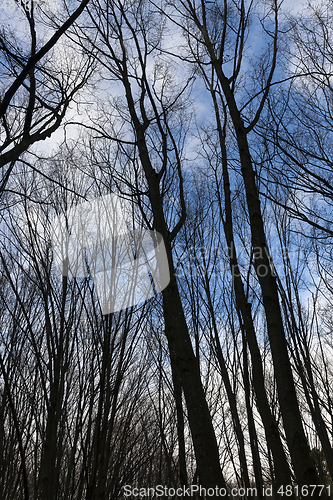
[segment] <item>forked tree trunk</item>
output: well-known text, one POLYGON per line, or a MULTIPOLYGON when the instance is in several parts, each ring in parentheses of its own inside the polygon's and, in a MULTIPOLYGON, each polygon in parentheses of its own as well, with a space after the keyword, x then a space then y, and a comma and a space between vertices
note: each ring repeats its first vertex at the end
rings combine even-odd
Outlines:
POLYGON ((281 486, 285 486, 291 483, 290 473, 289 468, 280 437, 278 426, 272 414, 269 404, 265 387, 261 355, 257 341, 250 305, 247 300, 241 275, 239 268, 234 236, 232 212, 230 182, 227 161, 227 153, 225 141, 225 129, 226 123, 222 125, 218 106, 215 93, 212 90, 212 96, 215 110, 217 126, 221 148, 222 162, 222 174, 224 198, 224 211, 222 208, 222 201, 219 190, 217 191, 221 218, 223 221, 224 232, 229 252, 229 260, 235 294, 236 307, 241 321, 245 336, 245 343, 243 347, 246 350, 246 341, 251 353, 253 384, 256 396, 257 406, 264 426, 267 443, 273 457, 275 477, 273 479, 276 490, 281 486))
POLYGON ((148 185, 150 201, 154 219, 154 227, 163 237, 169 264, 170 278, 170 283, 163 291, 163 298, 165 329, 171 359, 176 366, 179 373, 187 408, 189 422, 197 464, 197 469, 201 486, 208 488, 214 487, 226 488, 226 484, 221 470, 218 447, 211 417, 201 381, 197 360, 194 354, 177 285, 172 255, 170 236, 164 216, 162 198, 160 190, 160 180, 158 175, 151 164, 145 137, 144 129, 137 116, 129 82, 124 77, 124 82, 129 108, 136 134, 136 142, 148 185))
POLYGON ((247 205, 250 220, 252 243, 254 254, 254 266, 258 279, 261 288, 273 361, 275 375, 282 417, 288 445, 298 485, 313 485, 318 484, 317 475, 303 427, 289 358, 278 294, 276 279, 271 270, 271 266, 261 210, 259 196, 248 143, 246 131, 227 79, 223 73, 219 63, 216 59, 213 63, 224 93, 236 136, 241 164, 241 170, 245 188, 247 205))

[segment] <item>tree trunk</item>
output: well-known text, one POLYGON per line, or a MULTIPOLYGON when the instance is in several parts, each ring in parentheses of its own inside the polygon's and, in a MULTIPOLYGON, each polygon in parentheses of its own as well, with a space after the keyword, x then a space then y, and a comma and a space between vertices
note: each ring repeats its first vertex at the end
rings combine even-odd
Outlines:
POLYGON ((183 404, 182 401, 182 390, 180 376, 177 364, 174 363, 173 359, 171 359, 171 363, 173 383, 175 403, 176 408, 177 428, 178 445, 179 449, 178 455, 179 459, 179 477, 181 485, 187 486, 188 482, 187 476, 186 457, 185 445, 184 426, 183 404))
POLYGON ((163 298, 165 329, 171 359, 179 372, 187 407, 189 423, 197 464, 197 469, 201 486, 208 488, 217 486, 226 489, 226 484, 221 471, 218 448, 211 417, 201 381, 197 360, 194 354, 177 285, 172 255, 170 236, 164 216, 162 198, 160 190, 160 178, 151 163, 145 138, 145 126, 141 124, 136 112, 130 85, 126 73, 123 78, 129 110, 131 114, 132 122, 136 135, 136 143, 139 151, 139 155, 148 185, 150 201, 154 219, 154 228, 162 235, 166 249, 168 259, 170 276, 170 283, 163 291, 163 298))
POLYGON ((246 197, 251 227, 252 245, 254 253, 254 266, 261 289, 267 324, 268 335, 270 343, 282 417, 288 445, 298 485, 318 484, 316 470, 304 432, 290 363, 279 301, 276 279, 271 271, 271 267, 261 211, 259 196, 245 129, 232 92, 217 60, 215 60, 214 65, 224 93, 236 135, 241 164, 241 169, 245 187, 246 197))
POLYGON ((196 459, 199 482, 205 488, 214 487, 226 488, 220 465, 219 453, 211 418, 201 381, 197 363, 193 350, 186 323, 177 285, 173 266, 170 254, 169 258, 171 278, 169 286, 163 292, 165 328, 171 357, 179 372, 186 402, 190 427, 196 459))
MULTIPOLYGON (((267 443, 272 453, 275 471, 275 487, 291 484, 289 468, 282 444, 277 424, 271 412, 265 388, 261 356, 254 327, 250 305, 247 300, 238 264, 238 259, 235 246, 233 228, 230 183, 227 161, 227 154, 225 142, 225 132, 222 128, 220 117, 215 94, 212 91, 222 156, 222 168, 224 199, 224 207, 225 217, 223 222, 224 232, 228 248, 230 265, 235 293, 236 307, 240 317, 250 351, 251 356, 253 381, 258 409, 264 426, 267 443)), ((219 190, 217 191, 221 217, 223 221, 222 201, 219 190)))

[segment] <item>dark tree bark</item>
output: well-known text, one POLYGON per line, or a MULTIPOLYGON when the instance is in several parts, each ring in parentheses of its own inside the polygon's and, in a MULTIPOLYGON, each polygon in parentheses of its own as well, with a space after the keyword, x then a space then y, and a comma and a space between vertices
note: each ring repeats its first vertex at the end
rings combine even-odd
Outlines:
MULTIPOLYGON (((232 78, 226 76, 223 69, 223 56, 225 48, 226 25, 228 17, 227 3, 224 4, 223 19, 224 24, 222 41, 220 46, 212 41, 209 34, 209 21, 207 15, 205 2, 201 2, 201 10, 195 9, 191 2, 186 2, 186 11, 199 31, 209 59, 223 94, 236 138, 250 224, 252 245, 254 261, 254 268, 260 285, 272 355, 280 406, 288 445, 297 481, 301 485, 318 484, 317 474, 304 431, 293 378, 280 306, 276 279, 271 270, 271 261, 264 226, 256 177, 249 147, 248 134, 256 125, 262 113, 269 91, 276 65, 278 28, 278 7, 275 1, 273 8, 275 23, 275 30, 273 36, 273 53, 271 65, 259 105, 253 119, 245 126, 235 98, 235 81, 239 73, 242 55, 245 32, 245 17, 244 2, 240 6, 240 27, 238 63, 234 65, 232 78)), ((244 302, 244 321, 252 322, 249 304, 244 302)), ((230 260, 235 249, 233 246, 230 251, 230 260)), ((239 286, 239 298, 242 293, 239 286)))
MULTIPOLYGON (((211 417, 202 384, 197 360, 194 354, 175 275, 171 244, 185 222, 186 215, 183 188, 182 169, 177 147, 168 120, 169 108, 154 95, 155 89, 148 81, 146 64, 149 46, 145 29, 136 30, 130 17, 133 13, 128 12, 123 4, 119 5, 112 7, 113 16, 110 20, 113 29, 117 34, 118 44, 117 55, 105 37, 105 33, 101 30, 99 34, 108 51, 106 64, 112 76, 117 78, 123 85, 131 127, 135 137, 135 148, 138 153, 148 188, 148 193, 153 221, 152 227, 163 236, 169 265, 170 284, 162 291, 165 328, 170 354, 176 372, 180 377, 180 382, 184 393, 200 482, 205 487, 226 487, 220 465, 219 452, 211 417), (169 161, 168 146, 175 154, 175 171, 171 174, 177 179, 180 196, 181 214, 173 229, 169 230, 163 206, 163 196, 162 179, 166 175, 169 161), (159 163, 154 169, 150 156, 148 142, 150 126, 153 121, 156 125, 159 135, 159 163), (131 63, 125 39, 129 32, 133 40, 133 46, 138 64, 135 74, 131 73, 131 63), (133 94, 131 80, 136 82, 140 90, 138 99, 133 94)), ((139 13, 135 13, 136 22, 144 22, 139 13)), ((179 97, 175 96, 174 107, 179 97)), ((100 58, 106 54, 101 52, 100 58)))
MULTIPOLYGON (((274 463, 276 487, 284 485, 290 484, 290 473, 289 468, 280 437, 278 426, 272 414, 267 397, 264 381, 264 377, 261 356, 257 340, 251 312, 251 306, 248 302, 245 292, 238 263, 238 259, 236 250, 232 218, 232 210, 230 184, 227 161, 227 154, 225 142, 225 134, 226 120, 223 126, 221 122, 215 94, 213 91, 213 96, 216 114, 222 157, 222 172, 224 199, 224 205, 222 208, 222 198, 218 190, 220 213, 223 222, 224 232, 228 248, 230 267, 235 293, 236 306, 240 316, 245 333, 245 337, 251 353, 253 382, 256 395, 257 404, 264 426, 268 446, 272 453, 274 463)), ((242 347, 246 350, 246 344, 242 347)))

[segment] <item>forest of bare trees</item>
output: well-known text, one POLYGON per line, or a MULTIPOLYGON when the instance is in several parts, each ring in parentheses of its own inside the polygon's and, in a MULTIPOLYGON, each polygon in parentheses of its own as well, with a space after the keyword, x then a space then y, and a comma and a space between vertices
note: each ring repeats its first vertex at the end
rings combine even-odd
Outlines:
POLYGON ((143 498, 293 498, 329 498, 333 493, 333 66, 333 4, 328 0, 312 0, 308 3, 272 0, 86 0, 5 0, 0 8, 0 170, 0 500, 109 500, 143 498), (142 230, 159 235, 168 266, 168 286, 154 287, 154 297, 105 315, 89 255, 89 243, 78 251, 86 268, 82 274, 60 272, 52 232, 56 220, 66 220, 69 237, 74 238, 68 217, 78 206, 114 194, 120 200, 129 234, 142 230))

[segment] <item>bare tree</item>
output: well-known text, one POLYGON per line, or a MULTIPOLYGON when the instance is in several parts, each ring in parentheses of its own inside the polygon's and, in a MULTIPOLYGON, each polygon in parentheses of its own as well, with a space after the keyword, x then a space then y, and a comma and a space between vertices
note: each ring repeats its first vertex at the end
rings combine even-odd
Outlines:
MULTIPOLYGON (((34 144, 47 138, 59 128, 74 97, 85 84, 93 69, 92 59, 83 56, 79 58, 74 56, 73 52, 66 51, 60 40, 86 8, 89 0, 84 0, 71 14, 67 13, 65 21, 55 22, 55 27, 47 42, 43 42, 43 33, 47 24, 40 9, 31 1, 31 8, 23 9, 18 1, 17 22, 23 22, 26 28, 22 30, 23 36, 14 35, 10 25, 3 27, 0 35, 1 65, 0 69, 3 80, 1 91, 0 114, 1 125, 0 166, 2 170, 2 177, 0 191, 3 192, 18 158, 34 144)), ((53 16, 54 22, 57 17, 53 16)))
MULTIPOLYGON (((242 63, 244 58, 244 46, 248 30, 250 11, 246 11, 245 3, 241 1, 233 8, 226 2, 222 5, 207 6, 204 1, 198 5, 189 1, 176 3, 176 9, 190 21, 184 25, 184 31, 189 44, 190 54, 186 58, 205 72, 206 65, 210 63, 215 78, 211 85, 214 93, 215 81, 220 91, 218 95, 219 103, 228 113, 231 127, 235 136, 240 168, 246 199, 246 210, 249 218, 253 256, 253 264, 262 293, 262 297, 275 372, 283 423, 296 477, 299 484, 317 484, 316 472, 303 427, 287 348, 286 337, 279 300, 277 282, 271 270, 270 255, 265 230, 255 169, 250 150, 250 133, 256 126, 265 106, 273 78, 277 60, 279 27, 279 7, 275 1, 265 14, 268 25, 265 30, 268 37, 266 63, 260 66, 261 87, 256 91, 252 91, 241 108, 237 100, 238 82, 241 78, 242 63), (245 119, 245 110, 254 101, 258 106, 245 119), (226 53, 233 48, 233 57, 226 53), (231 26, 237 26, 235 31, 231 26), (271 56, 271 63, 267 60, 271 56)), ((246 321, 248 314, 244 314, 242 321, 246 321)), ((221 142, 222 160, 224 156, 221 142)))

